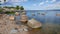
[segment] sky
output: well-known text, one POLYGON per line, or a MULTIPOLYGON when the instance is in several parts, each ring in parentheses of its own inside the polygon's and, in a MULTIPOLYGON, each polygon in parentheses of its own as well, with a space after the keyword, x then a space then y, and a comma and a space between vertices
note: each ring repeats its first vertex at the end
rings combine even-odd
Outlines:
POLYGON ((60 0, 7 0, 4 4, 4 2, 5 1, 1 0, 0 1, 3 1, 1 2, 2 6, 17 6, 17 5, 22 6, 26 9, 24 10, 49 10, 56 9, 60 9, 60 0))

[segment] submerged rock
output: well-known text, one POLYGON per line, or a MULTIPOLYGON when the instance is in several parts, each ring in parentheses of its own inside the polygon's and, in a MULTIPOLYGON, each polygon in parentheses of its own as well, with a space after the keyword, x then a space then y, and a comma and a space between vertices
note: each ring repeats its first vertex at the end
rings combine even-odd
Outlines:
POLYGON ((45 15, 47 13, 41 13, 41 15, 45 15))
POLYGON ((32 16, 35 16, 34 12, 33 14, 32 12, 32 16))
POLYGON ((56 14, 56 16, 60 16, 60 14, 56 14))
POLYGON ((27 24, 29 24, 27 25, 33 28, 38 28, 42 26, 42 24, 36 20, 34 19, 30 19, 32 20, 29 20, 27 24))

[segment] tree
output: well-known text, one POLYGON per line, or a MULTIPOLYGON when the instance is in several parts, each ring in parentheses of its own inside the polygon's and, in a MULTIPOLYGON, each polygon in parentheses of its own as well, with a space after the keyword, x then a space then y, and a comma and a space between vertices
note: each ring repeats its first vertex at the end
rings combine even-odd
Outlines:
POLYGON ((1 6, 1 2, 0 0, 0 4, 1 6))
POLYGON ((1 5, 0 8, 2 8, 1 5))
POLYGON ((16 9, 19 10, 19 6, 16 6, 16 9))
POLYGON ((6 0, 3 1, 6 2, 6 0))
POLYGON ((23 10, 24 10, 23 6, 21 6, 20 9, 23 10))

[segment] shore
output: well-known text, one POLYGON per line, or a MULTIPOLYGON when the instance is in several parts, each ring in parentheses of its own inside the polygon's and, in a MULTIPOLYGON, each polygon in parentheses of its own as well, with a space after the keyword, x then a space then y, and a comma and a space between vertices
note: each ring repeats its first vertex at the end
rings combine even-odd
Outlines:
MULTIPOLYGON (((13 20, 8 19, 9 16, 10 18, 10 16, 6 14, 2 14, 4 15, 1 15, 0 20, 0 33, 3 34, 60 34, 60 29, 59 25, 49 24, 48 23, 44 24, 43 25, 41 28, 33 29, 35 28, 28 28, 32 30, 26 31, 22 31, 24 30, 20 31, 21 27, 21 25, 17 25, 15 21, 13 20)), ((27 29, 27 26, 26 25, 23 26, 25 27, 26 26, 27 29)), ((20 22, 19 21, 19 23, 20 23, 20 22)))

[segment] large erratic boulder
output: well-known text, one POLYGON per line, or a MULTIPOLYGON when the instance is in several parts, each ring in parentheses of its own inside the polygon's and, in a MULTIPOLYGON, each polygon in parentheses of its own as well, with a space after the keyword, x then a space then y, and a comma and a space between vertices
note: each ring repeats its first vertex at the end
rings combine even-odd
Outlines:
POLYGON ((38 20, 32 19, 27 21, 29 22, 27 23, 28 25, 29 26, 33 28, 37 28, 42 27, 42 26, 41 22, 36 21, 38 20))

